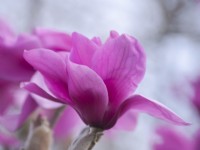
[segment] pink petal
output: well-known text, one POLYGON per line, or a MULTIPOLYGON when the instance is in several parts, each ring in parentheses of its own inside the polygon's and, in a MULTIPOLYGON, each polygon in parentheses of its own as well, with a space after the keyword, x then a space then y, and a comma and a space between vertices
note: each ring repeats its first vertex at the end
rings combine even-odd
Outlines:
POLYGON ((63 51, 63 50, 67 51, 71 50, 72 44, 71 36, 65 33, 51 30, 47 29, 38 28, 34 30, 34 34, 39 37, 42 43, 44 48, 46 48, 59 51, 63 51))
POLYGON ((102 122, 102 118, 106 109, 107 109, 108 99, 108 95, 106 87, 101 78, 92 70, 86 66, 80 65, 75 64, 71 62, 69 62, 68 67, 69 78, 68 82, 69 92, 71 98, 74 104, 74 106, 76 110, 79 114, 85 123, 93 126, 98 127, 102 122))
POLYGON ((14 100, 14 91, 16 91, 16 87, 17 89, 16 85, 12 85, 12 84, 10 85, 9 83, 7 84, 0 83, 1 84, 0 87, 0 115, 4 114, 13 102, 14 100))
POLYGON ((145 55, 143 50, 140 46, 136 39, 127 35, 123 35, 119 36, 115 35, 118 33, 111 33, 111 37, 100 50, 95 53, 93 60, 93 70, 95 70, 103 79, 107 87, 109 95, 110 106, 115 108, 112 109, 117 109, 123 100, 125 99, 132 94, 137 87, 138 84, 142 79, 144 75, 145 69, 145 55))
POLYGON ((117 122, 113 128, 111 129, 124 130, 134 130, 137 125, 137 121, 138 115, 135 111, 134 113, 132 112, 128 112, 125 114, 117 120, 117 122))
MULTIPOLYGON (((54 102, 63 103, 65 103, 63 99, 63 101, 54 97, 48 93, 36 84, 34 83, 28 82, 30 83, 24 83, 20 86, 22 87, 30 92, 42 97, 46 99, 50 100, 54 102)), ((46 109, 46 104, 42 104, 45 103, 47 103, 47 101, 39 102, 38 100, 38 103, 39 105, 45 107, 46 109)))
POLYGON ((194 143, 196 150, 200 148, 200 130, 199 128, 195 134, 195 138, 193 139, 195 139, 194 143))
POLYGON ((18 147, 20 143, 19 139, 18 139, 14 136, 9 134, 3 133, 0 132, 0 145, 3 146, 8 147, 12 148, 10 147, 14 148, 18 147))
POLYGON ((66 107, 57 121, 54 128, 54 133, 56 137, 56 139, 64 139, 72 135, 77 127, 77 126, 81 126, 81 122, 82 122, 76 111, 72 108, 70 107, 66 107))
POLYGON ((184 134, 166 126, 162 126, 156 129, 157 134, 161 136, 162 140, 162 142, 158 143, 159 142, 155 142, 154 146, 154 150, 179 150, 177 149, 186 150, 195 150, 193 141, 191 140, 185 135, 184 134))
POLYGON ((21 35, 13 42, 9 44, 11 45, 0 44, 0 78, 4 80, 19 81, 26 81, 30 79, 34 72, 34 71, 33 67, 26 62, 23 57, 23 53, 24 49, 30 49, 40 47, 40 44, 37 38, 36 37, 24 34, 22 35, 21 35))
POLYGON ((110 38, 115 38, 119 37, 119 34, 115 31, 111 31, 110 34, 110 38))
MULTIPOLYGON (((2 39, 7 40, 11 40, 10 39, 12 40, 14 37, 15 39, 15 34, 11 27, 2 19, 0 19, 0 44, 2 39)), ((7 42, 9 41, 5 41, 7 42)))
POLYGON ((43 75, 46 82, 47 86, 52 93, 59 98, 64 99, 68 99, 68 88, 66 83, 68 76, 67 78, 67 74, 65 70, 65 64, 63 58, 57 53, 53 51, 46 49, 32 49, 34 50, 26 51, 24 53, 24 57, 26 60, 28 62, 43 75))
POLYGON ((98 37, 93 37, 91 41, 92 41, 99 46, 102 46, 102 43, 100 38, 98 37))
POLYGON ((35 111, 38 106, 38 105, 33 98, 29 95, 30 96, 27 96, 26 100, 22 108, 22 110, 20 114, 19 120, 19 124, 18 124, 17 128, 21 126, 31 114, 35 111))
MULTIPOLYGON (((33 93, 37 93, 36 94, 32 94, 31 92, 31 94, 40 107, 47 109, 54 109, 59 107, 63 105, 60 103, 66 103, 66 100, 58 99, 50 92, 45 82, 44 83, 44 79, 42 75, 38 72, 36 72, 32 77, 30 83, 28 83, 28 84, 35 84, 33 85, 29 85, 27 86, 36 86, 31 88, 33 88, 32 91, 33 93)), ((26 87, 27 85, 27 83, 23 83, 26 87)))
POLYGON ((84 65, 89 66, 91 66, 91 61, 93 56, 95 52, 98 48, 97 44, 94 44, 96 43, 92 41, 82 35, 81 35, 77 33, 73 33, 72 36, 73 43, 73 47, 71 53, 70 58, 73 62, 84 65))
POLYGON ((6 128, 11 131, 13 131, 19 128, 36 109, 38 106, 37 104, 31 96, 27 96, 26 100, 24 104, 20 113, 21 114, 13 114, 7 115, 3 117, 0 118, 0 122, 2 126, 3 125, 6 128))
POLYGON ((18 54, 22 59, 23 57, 23 53, 25 49, 28 50, 35 49, 33 48, 38 48, 42 47, 42 46, 38 38, 32 35, 26 34, 22 34, 18 36, 15 43, 13 47, 17 49, 15 53, 16 54, 18 54))
POLYGON ((120 107, 120 111, 119 116, 121 116, 127 112, 127 111, 131 109, 135 111, 140 112, 146 113, 153 116, 167 121, 177 125, 190 125, 187 123, 178 116, 173 112, 169 109, 160 103, 152 100, 150 100, 142 96, 138 95, 134 95, 126 100, 120 107))

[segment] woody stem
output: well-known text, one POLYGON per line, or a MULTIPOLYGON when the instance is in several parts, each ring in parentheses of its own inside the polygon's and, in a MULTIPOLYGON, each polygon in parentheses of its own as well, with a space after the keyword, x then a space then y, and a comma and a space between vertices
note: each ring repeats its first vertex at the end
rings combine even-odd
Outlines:
POLYGON ((95 145, 100 139, 103 134, 103 130, 98 128, 91 127, 87 127, 85 128, 84 128, 77 139, 75 139, 75 141, 70 145, 69 150, 92 150, 92 149, 95 145))

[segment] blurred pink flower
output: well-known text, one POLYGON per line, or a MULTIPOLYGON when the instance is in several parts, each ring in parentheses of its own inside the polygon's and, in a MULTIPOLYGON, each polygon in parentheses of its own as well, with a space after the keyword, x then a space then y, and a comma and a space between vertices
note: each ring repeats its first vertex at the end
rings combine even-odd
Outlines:
MULTIPOLYGON (((161 104, 139 95, 132 95, 143 78, 145 71, 145 62, 146 60, 144 52, 137 40, 130 36, 124 34, 119 36, 117 32, 111 32, 110 36, 103 45, 98 37, 91 40, 77 33, 72 33, 72 45, 71 52, 56 52, 45 49, 36 49, 24 52, 24 57, 31 65, 43 75, 46 85, 51 93, 46 92, 43 88, 33 82, 25 84, 24 86, 27 90, 53 101, 68 104, 75 109, 85 124, 95 127, 105 129, 110 129, 115 125, 118 119, 125 116, 127 111, 132 110, 136 112, 145 112, 158 118, 166 120, 179 125, 188 125, 183 120, 161 104)), ((132 117, 126 117, 128 121, 132 117)), ((133 126, 135 122, 135 119, 133 119, 133 126)))
POLYGON ((64 51, 69 51, 71 47, 71 36, 65 33, 61 32, 59 32, 47 29, 35 29, 32 34, 28 34, 24 33, 19 35, 16 35, 9 25, 7 24, 2 20, 0 20, 0 74, 0 79, 7 80, 18 81, 22 81, 29 80, 35 71, 31 65, 30 65, 24 60, 23 55, 23 51, 25 50, 29 50, 35 48, 41 48, 39 47, 48 48, 57 51, 63 50, 64 51))
MULTIPOLYGON (((22 108, 22 104, 25 100, 23 95, 28 92, 24 90, 19 88, 19 82, 29 80, 35 71, 32 66, 27 63, 24 59, 23 57, 23 53, 24 49, 30 50, 29 49, 41 47, 41 45, 39 39, 35 36, 24 34, 17 36, 11 28, 2 20, 0 20, 0 117, 0 121, 8 119, 13 121, 11 122, 10 122, 9 126, 14 125, 16 122, 15 116, 11 115, 12 112, 18 112, 22 108)), ((23 114, 28 116, 31 113, 27 112, 26 114, 23 114)), ((27 97, 27 100, 29 100, 29 97, 27 97)))
POLYGON ((20 145, 20 142, 15 136, 8 134, 0 132, 0 145, 2 146, 6 149, 18 149, 20 145))
MULTIPOLYGON (((27 92, 19 87, 20 82, 30 80, 32 76, 35 72, 35 69, 24 60, 23 56, 23 52, 25 49, 27 50, 40 47, 49 48, 56 51, 69 51, 71 48, 71 36, 65 33, 55 31, 47 29, 36 29, 30 34, 24 34, 16 35, 8 24, 2 20, 0 20, 0 122, 1 126, 6 128, 10 131, 14 131, 23 125, 23 124, 27 119, 35 110, 41 109, 43 110, 39 112, 49 111, 54 112, 54 108, 58 107, 54 102, 53 104, 49 101, 44 103, 49 106, 48 108, 42 105, 32 96, 27 94, 27 92), (56 105, 56 107, 51 107, 51 106, 56 105)), ((63 115, 67 115, 67 111, 65 110, 63 115)), ((66 130, 63 134, 70 131, 66 130)), ((73 123, 73 118, 70 118, 72 121, 73 123)), ((69 111, 72 115, 72 111, 69 111)))
MULTIPOLYGON (((179 132, 174 129, 171 128, 166 126, 162 126, 162 127, 157 128, 156 133, 161 137, 161 141, 157 142, 154 143, 153 148, 155 150, 179 150, 177 149, 184 150, 199 150, 199 146, 198 146, 200 142, 200 138, 192 137, 190 138, 186 136, 186 135, 179 131, 179 132)), ((200 132, 196 132, 199 134, 200 132)))
POLYGON ((37 29, 33 30, 33 34, 39 38, 42 44, 42 47, 45 48, 51 49, 55 51, 69 51, 71 49, 72 45, 71 36, 63 32, 56 31, 48 29, 40 28, 35 28, 37 29))
POLYGON ((30 35, 26 34, 22 34, 18 36, 14 33, 12 29, 6 23, 1 20, 0 21, 0 70, 0 78, 1 80, 16 81, 20 81, 29 80, 34 71, 33 67, 28 64, 24 59, 23 56, 23 52, 26 48, 26 50, 42 47, 41 46, 39 39, 35 36, 30 35))

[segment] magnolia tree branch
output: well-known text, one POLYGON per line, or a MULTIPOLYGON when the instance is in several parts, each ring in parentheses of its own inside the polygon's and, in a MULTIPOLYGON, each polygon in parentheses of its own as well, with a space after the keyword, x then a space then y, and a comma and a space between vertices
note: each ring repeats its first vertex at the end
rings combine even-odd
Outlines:
POLYGON ((98 128, 91 127, 87 127, 83 129, 83 130, 78 137, 70 146, 68 150, 92 150, 92 149, 99 140, 100 138, 103 134, 103 130, 98 128))

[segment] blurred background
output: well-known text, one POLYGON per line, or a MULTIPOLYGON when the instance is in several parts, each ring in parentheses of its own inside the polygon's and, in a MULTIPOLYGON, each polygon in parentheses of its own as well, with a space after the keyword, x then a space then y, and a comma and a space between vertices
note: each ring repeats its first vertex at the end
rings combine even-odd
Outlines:
MULTIPOLYGON (((185 127, 169 126, 172 128, 179 131, 191 139, 200 126, 200 120, 196 109, 190 100, 194 93, 191 86, 188 82, 196 79, 200 74, 200 2, 196 0, 107 0, 26 0, 15 1, 11 0, 1 0, 0 9, 0 17, 6 19, 18 33, 30 31, 35 27, 42 27, 64 31, 71 34, 74 31, 79 32, 89 37, 98 36, 104 40, 108 37, 110 30, 115 30, 121 33, 125 33, 133 36, 137 38, 143 46, 147 54, 147 71, 144 79, 136 92, 150 98, 161 102, 170 108, 188 122, 193 125, 185 127)), ((97 150, 109 150, 113 149, 118 150, 151 150, 155 142, 162 140, 155 132, 156 128, 162 125, 168 126, 168 124, 146 115, 141 114, 138 121, 138 125, 134 131, 113 131, 112 135, 104 136, 94 149, 97 150)))

